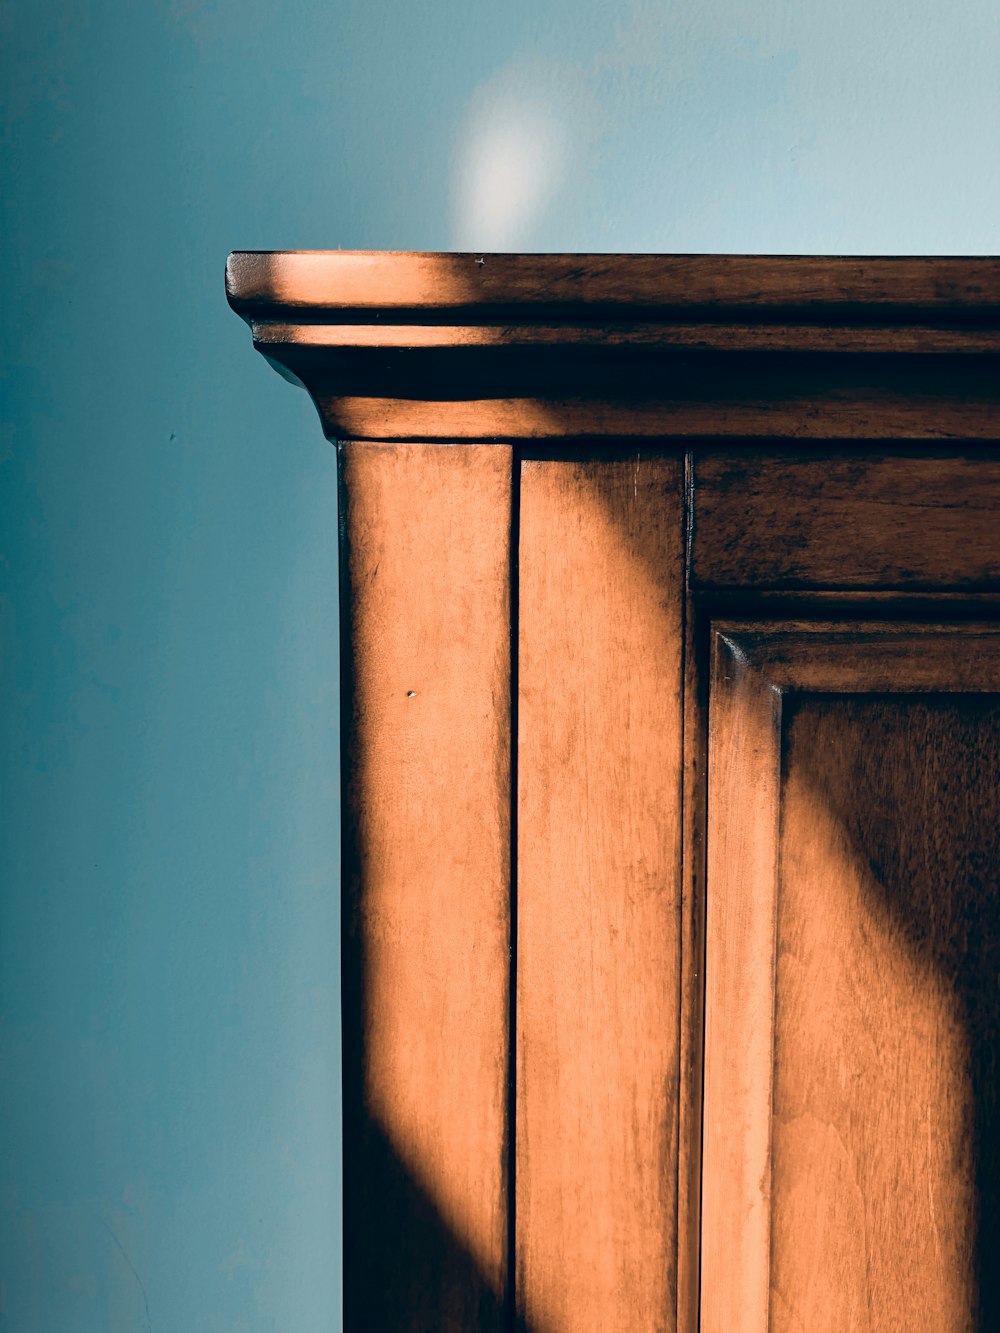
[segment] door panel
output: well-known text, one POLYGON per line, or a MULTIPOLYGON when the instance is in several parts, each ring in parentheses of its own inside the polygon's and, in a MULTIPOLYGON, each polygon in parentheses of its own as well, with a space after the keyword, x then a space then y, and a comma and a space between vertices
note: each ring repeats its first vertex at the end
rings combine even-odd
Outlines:
POLYGON ((993 1260, 1000 1160, 996 1059, 1000 1022, 1000 635, 994 627, 716 626, 710 714, 703 1325, 706 1330, 972 1329, 1000 1327, 1000 1287, 993 1260))

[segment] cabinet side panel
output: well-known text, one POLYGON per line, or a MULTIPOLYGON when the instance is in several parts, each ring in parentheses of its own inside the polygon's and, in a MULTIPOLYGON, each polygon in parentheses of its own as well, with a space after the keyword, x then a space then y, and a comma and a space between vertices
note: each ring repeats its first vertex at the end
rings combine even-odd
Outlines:
POLYGON ((348 1332, 500 1329, 506 1325, 507 1148, 510 808, 510 584, 511 450, 500 446, 462 447, 353 443, 342 447, 345 673, 345 837, 343 903, 344 1009, 345 1325, 348 1332))
POLYGON ((678 1063, 679 1057, 683 580, 682 463, 679 457, 525 461, 521 471, 519 593, 516 1261, 518 1308, 529 1329, 553 1333, 673 1329, 676 1296, 678 1063))

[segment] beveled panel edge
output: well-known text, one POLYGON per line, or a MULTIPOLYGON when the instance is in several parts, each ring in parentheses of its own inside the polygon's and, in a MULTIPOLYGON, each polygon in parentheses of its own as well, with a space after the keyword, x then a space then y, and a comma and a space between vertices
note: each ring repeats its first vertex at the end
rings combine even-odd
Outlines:
POLYGON ((913 693, 936 691, 976 693, 1000 688, 1000 623, 987 621, 925 622, 827 620, 819 621, 711 621, 711 633, 716 652, 722 645, 733 660, 759 676, 762 684, 778 694, 803 692, 818 693, 853 692, 863 683, 866 692, 913 693), (958 663, 949 647, 957 638, 970 644, 970 652, 958 663))
POLYGON ((727 634, 710 624, 709 670, 705 928, 704 1073, 702 1162, 700 1333, 765 1333, 769 1325, 770 1224, 773 1021, 782 696, 749 658, 738 633, 727 634))

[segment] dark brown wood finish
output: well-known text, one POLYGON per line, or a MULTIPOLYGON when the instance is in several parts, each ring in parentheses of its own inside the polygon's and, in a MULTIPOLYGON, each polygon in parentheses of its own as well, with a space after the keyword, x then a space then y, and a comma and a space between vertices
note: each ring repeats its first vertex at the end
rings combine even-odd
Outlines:
POLYGON ((314 252, 231 255, 226 279, 231 305, 250 323, 259 350, 310 390, 329 437, 404 440, 515 440, 775 437, 818 439, 993 437, 1000 399, 1000 268, 994 260, 920 259, 837 259, 706 256, 425 255, 314 252))
POLYGON ((454 441, 620 441, 629 448, 649 440, 743 439, 860 440, 876 439, 995 440, 1000 409, 1000 378, 994 358, 969 360, 920 358, 916 363, 794 356, 753 361, 739 354, 617 358, 610 353, 544 358, 533 352, 507 364, 486 352, 479 358, 422 357, 418 352, 374 355, 370 364, 333 363, 283 350, 283 361, 311 390, 328 437, 411 442, 432 441, 445 434, 454 441), (388 370, 396 394, 386 394, 383 376, 388 370))
POLYGON ((227 265, 227 291, 233 308, 246 317, 273 310, 412 312, 417 319, 428 312, 468 311, 471 323, 517 311, 538 314, 576 312, 604 320, 621 311, 743 311, 755 322, 763 312, 796 311, 821 324, 836 316, 895 316, 904 321, 949 320, 969 313, 995 321, 1000 299, 1000 273, 995 259, 950 257, 849 257, 617 254, 525 254, 336 251, 234 252, 227 265))
POLYGON ((694 451, 691 581, 697 589, 783 589, 836 590, 869 589, 1000 590, 1000 450, 995 446, 938 448, 899 446, 893 449, 862 447, 849 451, 762 448, 758 450, 706 449, 694 451))
POLYGON ((1000 260, 596 255, 428 255, 319 252, 231 256, 227 292, 271 364, 310 391, 343 466, 345 1303, 346 1333, 428 1329, 571 1333, 583 1329, 724 1333, 1000 1327, 992 1218, 1000 1209, 1000 991, 1000 260))

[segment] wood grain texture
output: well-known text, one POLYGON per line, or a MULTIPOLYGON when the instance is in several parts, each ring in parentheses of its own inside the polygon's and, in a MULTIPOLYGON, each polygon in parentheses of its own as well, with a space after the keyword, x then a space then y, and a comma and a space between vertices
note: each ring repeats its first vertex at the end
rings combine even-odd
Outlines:
POLYGON ((997 1327, 996 1233, 998 1104, 995 1054, 1000 1033, 1000 696, 934 694, 929 696, 789 700, 783 789, 776 995, 773 1160, 772 1330, 925 1329, 956 1333, 997 1327))
POLYGON ((770 623, 728 621, 716 623, 715 632, 735 644, 734 650, 776 691, 838 692, 861 688, 866 692, 894 692, 904 688, 911 693, 946 690, 951 693, 980 692, 996 667, 1000 650, 1000 626, 996 622, 912 623, 901 621, 866 621, 793 620, 770 623), (863 654, 863 678, 858 664, 863 654))
MULTIPOLYGON (((316 376, 292 353, 282 356, 313 394, 325 432, 330 439, 361 438, 412 441, 557 441, 567 439, 624 442, 627 451, 634 441, 718 439, 867 440, 995 440, 1000 432, 1000 376, 974 365, 968 373, 912 376, 889 385, 838 381, 825 374, 826 384, 796 387, 793 378, 775 365, 770 384, 748 386, 744 397, 735 391, 747 378, 734 366, 717 366, 714 391, 706 381, 703 396, 696 396, 697 379, 683 366, 672 367, 668 379, 678 381, 678 393, 656 392, 657 376, 648 366, 634 365, 631 387, 617 369, 614 384, 603 385, 600 371, 516 396, 501 371, 491 391, 465 396, 469 369, 456 365, 437 391, 422 374, 407 372, 399 387, 384 382, 376 392, 350 393, 346 376, 316 376), (581 395, 582 385, 589 385, 590 396, 581 395)), ((535 378, 544 367, 533 361, 535 378)))
POLYGON ((531 349, 542 351, 616 347, 626 350, 825 352, 847 354, 889 353, 959 354, 1000 352, 1000 329, 973 324, 963 327, 933 324, 868 324, 846 325, 691 321, 667 323, 649 321, 577 323, 487 323, 469 324, 407 323, 298 324, 261 320, 252 324, 256 344, 261 351, 284 344, 330 350, 376 347, 387 350, 473 348, 531 349))
POLYGON ((226 290, 269 363, 311 393, 326 433, 344 444, 344 933, 345 1316, 347 1331, 510 1330, 705 1333, 1000 1328, 996 1214, 1000 1190, 1000 931, 999 632, 993 622, 1000 590, 1000 259, 306 253, 232 255, 226 290), (690 454, 689 588, 684 590, 681 443, 690 454), (520 524, 516 658, 511 659, 511 540, 520 524), (511 767, 516 757, 517 842, 510 847, 511 767), (520 493, 511 494, 511 467, 521 444, 520 493), (520 754, 512 757, 511 670, 520 754))
MULTIPOLYGON (((704 1027, 706 840, 708 701, 708 637, 701 611, 689 590, 685 604, 684 717, 684 776, 682 857, 679 1132, 678 1137, 678 1230, 677 1333, 698 1333, 701 1244, 701 1180, 704 1027)), ((690 454, 685 459, 686 487, 690 474, 690 454)))
POLYGON ((994 589, 1000 585, 1000 451, 987 445, 973 450, 901 447, 891 450, 828 451, 703 449, 694 451, 691 583, 699 589, 809 588, 994 589))
POLYGON ((509 946, 510 653, 509 560, 512 461, 509 449, 354 445, 341 450, 344 504, 345 830, 343 923, 345 1326, 348 1332, 506 1329, 507 1125, 509 946))
POLYGON ((928 257, 819 257, 713 255, 518 254, 319 251, 233 252, 227 263, 227 292, 232 306, 243 314, 280 307, 319 310, 453 311, 464 308, 585 311, 721 308, 807 311, 821 321, 863 306, 886 312, 934 311, 940 318, 971 311, 995 316, 1000 306, 1000 263, 994 258, 928 257))
POLYGON ((1000 1028, 1000 631, 996 625, 729 625, 718 626, 711 710, 704 1223, 703 1328, 791 1331, 993 1328, 1000 1319, 1000 1276, 995 1272, 996 1202, 1000 1188, 1000 1081, 996 1057, 1000 1028), (728 995, 758 993, 761 1023, 769 989, 772 1018, 753 1055, 745 1052, 751 999, 724 1008, 728 995), (765 789, 781 818, 758 810, 765 789))
POLYGON ((736 638, 718 631, 712 641, 709 738, 705 995, 705 1074, 703 1142, 701 1333, 767 1333, 771 1210, 770 1183, 771 1071, 773 1060, 773 1021, 774 929, 779 808, 778 737, 780 698, 750 663, 736 638))
POLYGON ((1000 431, 1000 261, 993 259, 865 259, 725 256, 388 254, 335 252, 233 254, 226 279, 230 303, 250 324, 257 349, 312 394, 329 438, 425 441, 706 438, 875 439, 996 439, 1000 431))
POLYGON ((627 460, 525 461, 521 470, 520 553, 517 1027, 517 1146, 516 1263, 518 1307, 530 1329, 551 1333, 673 1330, 676 1298, 678 1061, 679 1057, 682 602, 682 471, 679 457, 634 456, 627 460))

